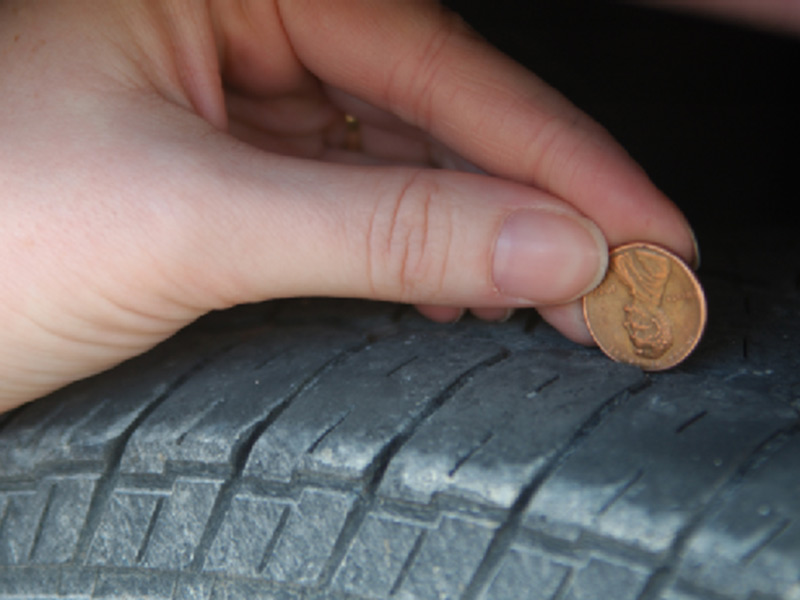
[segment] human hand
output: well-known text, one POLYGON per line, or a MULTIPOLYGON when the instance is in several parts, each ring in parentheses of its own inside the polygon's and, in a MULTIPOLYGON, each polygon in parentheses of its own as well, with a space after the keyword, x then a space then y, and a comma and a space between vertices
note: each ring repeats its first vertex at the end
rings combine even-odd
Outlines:
POLYGON ((608 246, 641 239, 669 247, 690 261, 695 257, 693 238, 685 219, 602 128, 525 70, 477 39, 457 20, 433 3, 356 0, 97 2, 24 2, 5 2, 0 9, 0 83, 2 87, 0 185, 3 193, 0 229, 0 412, 143 352, 209 310, 278 297, 319 295, 362 297, 416 303, 432 319, 452 320, 464 306, 489 319, 512 307, 537 306, 546 319, 575 341, 590 341, 575 300, 599 282, 606 267, 608 246), (345 113, 356 115, 362 124, 362 153, 343 150, 345 113))

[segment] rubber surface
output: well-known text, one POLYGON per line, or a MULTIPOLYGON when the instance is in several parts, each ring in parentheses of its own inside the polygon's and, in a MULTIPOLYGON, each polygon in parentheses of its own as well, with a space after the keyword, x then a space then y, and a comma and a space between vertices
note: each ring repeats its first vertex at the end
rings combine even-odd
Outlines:
MULTIPOLYGON (((796 115, 797 101, 782 102, 781 80, 760 71, 786 62, 741 58, 756 47, 711 30, 676 29, 678 42, 659 46, 654 17, 645 17, 645 28, 586 20, 584 45, 534 47, 574 29, 558 14, 531 35, 539 20, 524 20, 524 30, 495 38, 512 50, 525 41, 542 63, 534 66, 612 128, 691 215, 704 248, 702 279, 710 301, 708 333, 695 354, 674 371, 648 375, 565 341, 530 312, 499 326, 468 319, 455 326, 432 325, 401 306, 340 301, 285 301, 240 308, 207 317, 148 354, 0 418, 0 599, 349 599, 472 598, 580 600, 798 600, 800 591, 800 240, 782 209, 796 196, 796 140, 786 115, 796 115), (696 71, 658 61, 677 54, 702 63, 696 71), (626 58, 635 66, 616 78, 605 68, 626 58), (644 40, 632 51, 620 40, 627 31, 644 40), (566 60, 579 51, 589 56, 583 70, 566 60), (581 90, 601 90, 594 106, 581 90), (779 145, 782 136, 792 141, 793 155, 779 145)), ((515 23, 491 7, 497 22, 515 23)))

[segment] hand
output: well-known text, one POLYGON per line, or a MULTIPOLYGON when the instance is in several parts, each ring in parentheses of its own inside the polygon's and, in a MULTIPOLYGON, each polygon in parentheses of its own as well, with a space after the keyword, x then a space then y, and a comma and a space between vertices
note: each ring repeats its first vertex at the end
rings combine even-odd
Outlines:
POLYGON ((450 320, 465 306, 488 318, 513 307, 534 306, 569 338, 589 341, 575 300, 599 282, 607 265, 607 246, 631 240, 653 241, 694 259, 693 237, 683 217, 602 129, 537 78, 485 44, 435 3, 326 0, 192 2, 188 0, 49 2, 19 0, 0 7, 0 85, 2 89, 0 160, 0 412, 143 352, 209 310, 263 299, 304 295, 353 296, 417 303, 431 318, 450 320), (345 151, 345 112, 360 118, 363 152, 345 151))

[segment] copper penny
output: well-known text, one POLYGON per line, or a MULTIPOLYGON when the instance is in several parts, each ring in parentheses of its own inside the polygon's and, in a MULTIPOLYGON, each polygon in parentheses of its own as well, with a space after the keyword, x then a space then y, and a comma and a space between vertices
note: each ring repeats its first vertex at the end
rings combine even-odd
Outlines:
POLYGON ((679 257, 655 245, 644 243, 631 243, 616 248, 610 253, 608 271, 604 280, 597 288, 583 298, 583 314, 592 336, 602 351, 614 360, 639 366, 645 370, 654 371, 668 369, 681 362, 693 351, 700 339, 706 322, 707 309, 704 293, 693 272, 679 257))

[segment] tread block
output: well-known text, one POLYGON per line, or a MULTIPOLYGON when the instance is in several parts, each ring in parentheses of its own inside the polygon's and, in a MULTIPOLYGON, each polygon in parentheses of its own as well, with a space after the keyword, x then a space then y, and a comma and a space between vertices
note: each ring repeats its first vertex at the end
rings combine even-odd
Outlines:
POLYGON ((260 498, 244 495, 237 495, 233 500, 214 541, 205 562, 204 571, 211 572, 228 572, 239 575, 255 577, 260 575, 265 565, 266 555, 270 542, 278 532, 279 525, 285 521, 289 503, 265 498, 260 498))
POLYGON ((417 555, 413 559, 396 595, 397 599, 408 600, 423 598, 435 598, 440 599, 457 598, 461 596, 480 563, 492 538, 493 528, 486 524, 453 517, 443 517, 437 528, 426 535, 417 555))
POLYGON ((152 533, 141 564, 146 567, 161 569, 183 570, 193 561, 195 550, 205 528, 222 481, 200 479, 178 478, 173 487, 172 492, 165 502, 163 509, 154 517, 152 533))
POLYGON ((636 600, 646 583, 648 573, 642 570, 635 570, 626 566, 613 564, 597 559, 591 559, 588 564, 576 572, 570 583, 565 595, 563 595, 564 600, 596 600, 602 598, 612 598, 616 600, 636 600))
POLYGON ((387 516, 373 515, 367 517, 362 524, 356 537, 353 541, 333 581, 333 589, 357 595, 388 597, 399 577, 403 568, 419 540, 424 529, 411 523, 387 516))
POLYGON ((125 363, 98 377, 78 382, 51 395, 25 407, 7 424, 0 439, 0 477, 28 476, 36 470, 56 464, 81 462, 94 463, 93 469, 102 470, 109 460, 116 441, 148 406, 169 390, 170 386, 208 354, 218 351, 217 345, 202 339, 188 340, 172 339, 146 354, 125 363))
POLYGON ((471 383, 455 393, 446 405, 420 426, 391 462, 379 490, 379 496, 428 505, 436 494, 446 493, 453 496, 509 509, 520 493, 547 461, 580 427, 589 416, 609 399, 642 380, 641 371, 596 357, 578 362, 571 360, 571 355, 561 356, 536 351, 519 353, 477 375, 471 383))
POLYGON ((4 512, 0 523, 0 565, 22 565, 27 563, 36 540, 36 536, 52 491, 53 483, 49 482, 38 486, 36 490, 24 490, 4 493, 6 499, 4 512))
POLYGON ((444 391, 448 385, 466 371, 500 351, 499 346, 457 336, 408 334, 376 342, 323 375, 316 384, 299 395, 285 411, 257 441, 245 469, 246 476, 287 483, 297 471, 328 474, 348 479, 359 479, 386 444, 426 408, 427 403, 444 391))
POLYGON ((355 499, 354 495, 331 491, 305 489, 290 513, 272 554, 267 560, 264 571, 264 577, 279 581, 288 581, 303 585, 313 584, 321 573, 334 547, 355 499))
POLYGON ((794 412, 778 401, 728 388, 706 389, 692 376, 665 376, 601 423, 540 488, 529 505, 523 521, 525 526, 568 540, 574 540, 585 532, 636 547, 648 553, 657 554, 667 550, 681 530, 764 439, 772 433, 791 424, 795 418, 794 412))
POLYGON ((132 567, 138 564, 144 554, 147 533, 151 528, 151 524, 162 506, 167 494, 144 491, 119 489, 113 492, 92 542, 87 561, 89 565, 102 565, 126 567, 132 567))
POLYGON ((38 540, 32 551, 31 562, 45 564, 64 563, 72 558, 81 532, 84 526, 94 490, 97 478, 93 476, 61 477, 52 482, 53 488, 49 497, 50 502, 43 515, 38 540))
POLYGON ((506 554, 499 569, 490 584, 484 596, 485 600, 509 598, 515 598, 519 596, 520 590, 527 590, 526 600, 551 600, 562 587, 572 570, 570 565, 558 562, 539 554, 523 548, 512 547, 506 554))
POLYGON ((216 358, 203 368, 202 372, 191 378, 150 415, 131 437, 121 462, 122 472, 149 473, 162 473, 168 461, 229 465, 234 445, 244 434, 295 391, 317 370, 338 354, 359 341, 359 337, 351 333, 331 328, 294 327, 284 332, 269 331, 216 358))
POLYGON ((687 547, 678 570, 679 580, 687 581, 696 587, 715 590, 739 599, 772 595, 782 598, 795 598, 800 592, 800 482, 797 458, 800 454, 800 438, 795 436, 773 456, 746 475, 740 486, 731 494, 725 497, 719 509, 695 533, 687 547))
POLYGON ((29 598, 44 599, 57 597, 58 584, 60 572, 54 569, 18 568, 8 570, 0 569, 0 598, 7 598, 12 599, 21 598, 25 599, 29 598))

